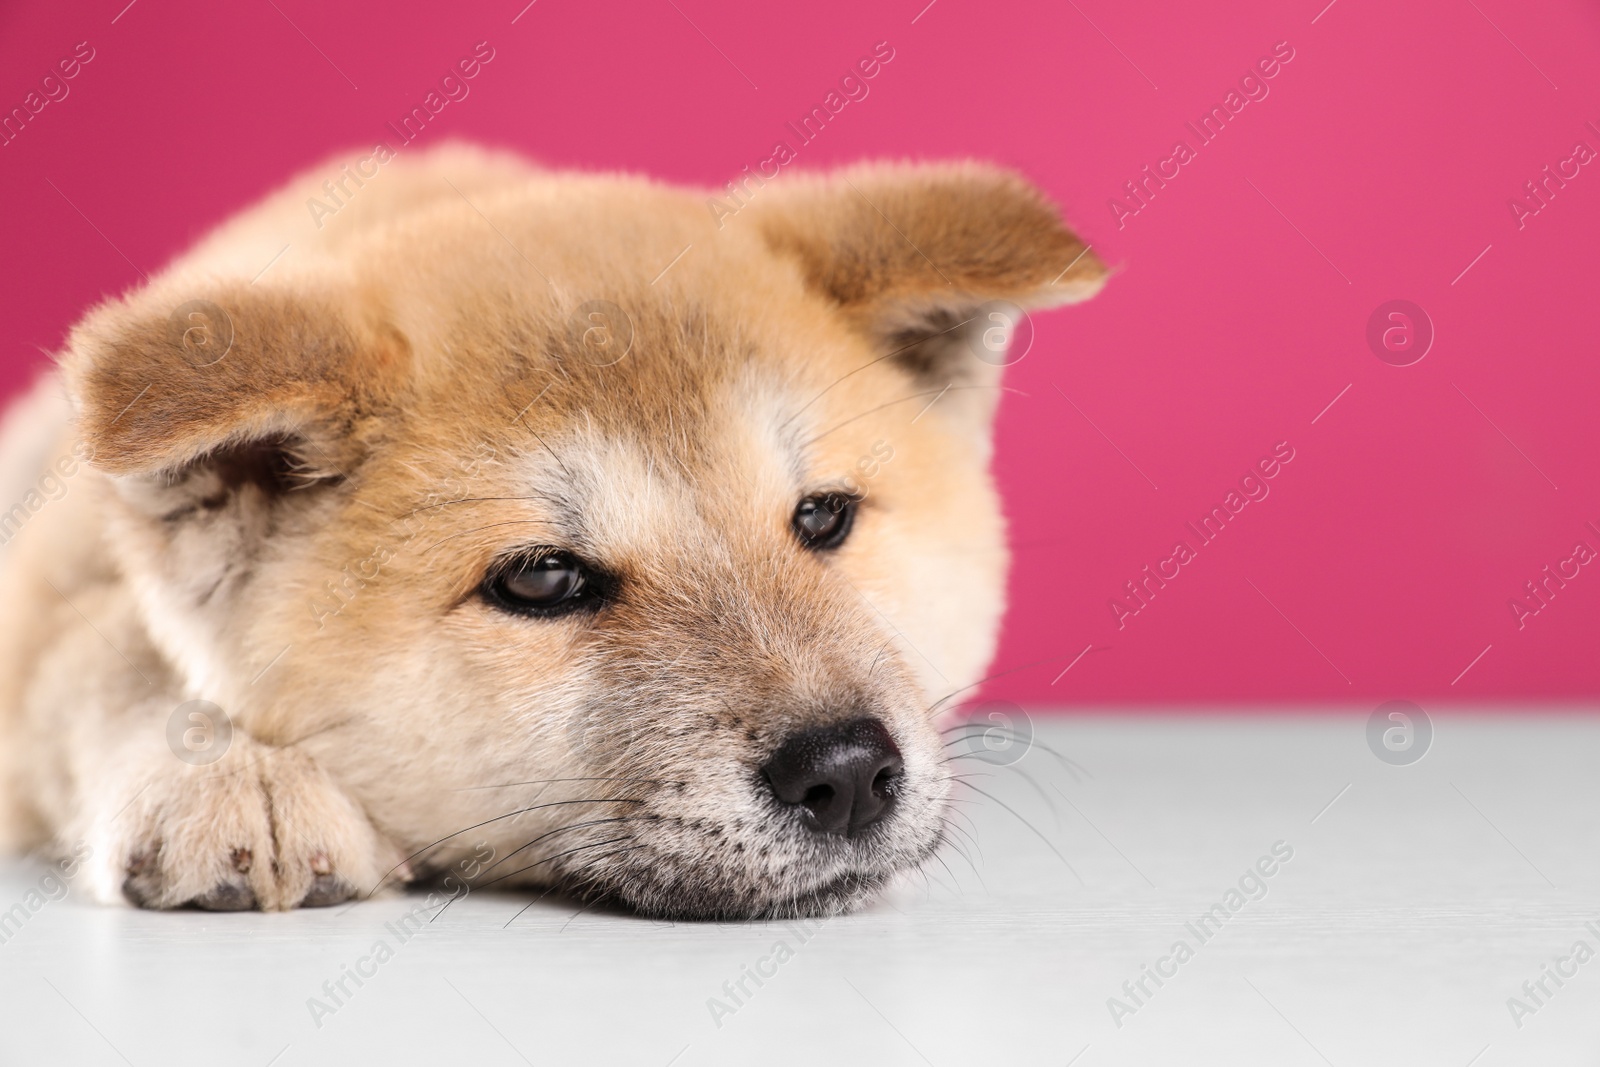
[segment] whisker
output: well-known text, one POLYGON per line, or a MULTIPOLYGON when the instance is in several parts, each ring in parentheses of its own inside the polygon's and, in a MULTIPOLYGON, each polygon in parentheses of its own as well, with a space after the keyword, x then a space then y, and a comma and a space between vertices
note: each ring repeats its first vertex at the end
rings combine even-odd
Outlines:
POLYGON ((598 847, 602 845, 615 843, 619 841, 628 840, 626 835, 584 845, 544 858, 518 870, 488 881, 480 883, 480 888, 525 872, 543 864, 591 848, 598 847))
POLYGON ((924 879, 924 902, 931 900, 931 884, 923 865, 919 865, 911 870, 924 879))
POLYGON ((513 525, 538 524, 549 525, 549 521, 544 519, 528 519, 524 520, 510 520, 494 523, 449 535, 427 548, 426 551, 431 552, 447 541, 455 538, 472 534, 499 527, 513 525))
MULTIPOLYGON (((953 832, 959 832, 982 854, 975 837, 976 827, 966 813, 957 809, 950 809, 944 813, 943 827, 953 832), (952 817, 958 815, 967 820, 967 825, 963 826, 954 822, 952 817)), ((948 838, 953 842, 954 838, 948 838)))
POLYGON ((382 876, 372 890, 367 894, 369 898, 396 870, 440 844, 469 831, 508 818, 549 807, 597 803, 643 803, 644 801, 634 798, 617 798, 613 799, 598 799, 554 801, 522 808, 472 825, 445 836, 406 857, 382 876))
POLYGON ((952 691, 930 705, 925 714, 930 717, 943 704, 959 694, 979 687, 989 682, 1023 670, 1068 658, 1065 654, 1033 661, 992 674, 971 684, 952 691))
MULTIPOLYGON (((600 871, 592 869, 574 881, 569 873, 566 882, 562 883, 568 887, 568 892, 578 892, 587 891, 587 887, 593 886, 599 877, 600 871)), ((644 848, 643 844, 636 844, 585 858, 592 866, 600 860, 624 854, 644 848)))
POLYGON ((958 878, 936 851, 931 857, 939 862, 949 875, 959 895, 965 895, 960 886, 958 878))
POLYGON ((559 499, 549 494, 536 493, 517 496, 492 496, 461 498, 422 506, 394 517, 391 521, 398 521, 424 511, 460 504, 487 502, 550 501, 559 499))
POLYGON ((503 925, 502 929, 506 929, 518 918, 540 900, 543 900, 544 893, 532 900, 515 914, 507 923, 503 925))
MULTIPOLYGON (((1080 781, 1079 774, 1093 778, 1093 773, 1050 746, 1031 736, 1022 735, 998 726, 986 726, 979 722, 974 722, 959 724, 939 733, 947 733, 954 729, 971 728, 985 732, 994 731, 1032 749, 1037 749, 1052 757, 1062 764, 1075 781, 1080 781)), ((966 753, 961 755, 952 756, 948 759, 981 758, 979 753, 966 753)), ((969 738, 958 738, 942 747, 948 747, 965 742, 969 738)), ((1015 764, 991 764, 995 766, 1015 766, 1015 764)))
POLYGON ((557 828, 540 835, 498 860, 481 873, 486 874, 516 854, 547 838, 557 834, 598 825, 632 821, 644 821, 633 817, 613 817, 613 818, 593 820, 557 828))
POLYGON ((1025 392, 1004 386, 978 385, 952 385, 940 390, 928 390, 916 393, 882 404, 845 420, 801 443, 800 448, 807 448, 816 442, 844 427, 887 408, 926 396, 939 395, 947 391, 960 391, 994 389, 1022 396, 1028 396, 1025 392))
MULTIPOLYGON (((585 896, 598 884, 599 871, 592 871, 575 881, 570 879, 562 884, 567 895, 585 896)), ((561 933, 574 920, 586 911, 607 899, 607 894, 603 891, 587 901, 585 907, 571 917, 561 928, 561 933)), ((641 845, 634 845, 599 854, 588 859, 595 861, 630 852, 645 847, 641 845)))
POLYGON ((955 774, 943 776, 940 780, 945 781, 965 781, 969 778, 976 777, 994 777, 991 775, 984 774, 977 772, 964 774, 955 774))
POLYGON ((471 890, 467 891, 452 897, 441 906, 429 920, 430 925, 441 915, 458 899, 467 895, 471 890))
POLYGON ((1004 765, 1010 770, 1020 776, 1028 785, 1032 787, 1045 802, 1052 813, 1058 831, 1062 829, 1060 812, 1054 801, 1034 777, 1016 763, 1004 765))
POLYGON ((559 882, 548 887, 541 893, 515 914, 502 928, 508 928, 511 923, 529 908, 543 899, 558 888, 559 882))
POLYGON ((951 332, 973 321, 971 317, 939 333, 928 335, 874 359, 840 376, 795 412, 792 416, 779 426, 780 432, 788 427, 808 408, 833 388, 852 376, 871 367, 919 346, 934 338, 951 332))
MULTIPOLYGON (((1021 736, 1007 731, 1003 727, 987 726, 979 722, 973 722, 962 725, 970 727, 979 733, 995 732, 1004 736, 1009 740, 1027 740, 1021 736)), ((971 744, 974 734, 967 734, 944 743, 943 748, 950 748, 958 745, 971 744)), ((946 758, 950 759, 976 757, 980 753, 969 753, 962 755, 953 755, 946 758)))
POLYGON ((260 756, 233 770, 206 777, 213 778, 224 778, 234 776, 270 758, 278 752, 301 744, 316 737, 348 725, 363 717, 359 715, 352 715, 336 722, 316 729, 282 745, 271 745, 263 744, 263 751, 260 756))
MULTIPOLYGON (((635 844, 606 853, 602 853, 597 856, 586 858, 592 862, 644 848, 644 844, 635 844)), ((592 880, 592 873, 586 880, 592 880)))
MULTIPOLYGON (((982 877, 980 872, 963 850, 951 843, 951 848, 966 861, 969 868, 982 889, 986 894, 991 892, 982 877)), ((952 866, 945 864, 941 855, 941 863, 951 874, 952 879, 957 879, 952 866)))
POLYGON ((966 826, 960 826, 953 822, 948 823, 951 829, 959 831, 965 835, 982 859, 981 845, 978 840, 978 828, 966 811, 958 809, 950 809, 947 814, 951 816, 959 816, 966 821, 966 826))
POLYGON ((573 480, 572 472, 567 468, 562 460, 537 432, 523 420, 518 419, 528 431, 555 461, 567 477, 569 481, 573 480))
MULTIPOLYGON (((980 860, 984 859, 981 848, 972 832, 947 818, 942 826, 953 833, 960 833, 972 846, 973 850, 977 853, 980 860)), ((948 841, 967 861, 977 875, 978 866, 968 854, 965 849, 958 846, 955 836, 949 836, 943 839, 948 841)), ((970 825, 971 821, 963 812, 950 811, 950 815, 960 814, 970 825)), ((980 884, 983 881, 979 875, 980 884)))
POLYGON ((869 681, 875 674, 883 655, 889 648, 895 639, 891 638, 882 645, 875 657, 872 666, 869 671, 868 678, 869 681))
POLYGON ((677 784, 658 779, 611 776, 594 776, 525 781, 508 783, 457 788, 447 791, 468 791, 487 790, 559 783, 601 781, 621 781, 650 784, 677 784))
MULTIPOLYGON (((1061 829, 1060 815, 1053 801, 1035 779, 1015 763, 998 765, 1019 775, 1039 794, 1053 813, 1058 830, 1061 829)), ((995 775, 979 772, 969 772, 969 773, 945 775, 942 780, 948 781, 955 780, 965 781, 972 777, 995 777, 995 775)), ((979 758, 977 753, 949 757, 941 762, 947 763, 966 758, 979 758)))
POLYGON ((574 921, 583 914, 600 903, 601 897, 596 897, 587 902, 563 924, 558 933, 564 933, 565 929, 574 921))
POLYGON ((986 797, 1003 808, 1015 817, 1047 846, 1057 856, 1080 883, 1085 888, 1086 884, 1073 866, 1048 838, 1035 828, 1028 820, 1009 805, 977 786, 969 784, 967 787, 986 797))
POLYGON ((943 840, 966 861, 983 888, 988 892, 988 887, 984 882, 977 866, 963 848, 953 838, 947 837, 943 840))

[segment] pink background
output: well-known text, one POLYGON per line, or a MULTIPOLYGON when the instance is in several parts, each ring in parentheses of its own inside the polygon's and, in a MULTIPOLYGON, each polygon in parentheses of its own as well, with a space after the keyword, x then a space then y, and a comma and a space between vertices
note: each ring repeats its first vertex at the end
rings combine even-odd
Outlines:
POLYGON ((3 388, 18 389, 90 301, 130 285, 230 213, 329 151, 372 143, 481 39, 498 55, 424 133, 518 147, 552 164, 633 169, 675 180, 718 185, 757 160, 879 40, 897 55, 799 160, 809 168, 874 156, 983 157, 1018 167, 1048 190, 1119 275, 1094 303, 1041 317, 1002 411, 999 464, 1018 550, 1002 655, 988 695, 1045 703, 1577 700, 1597 694, 1600 566, 1587 566, 1520 630, 1507 601, 1581 540, 1600 550, 1600 434, 1595 419, 1600 164, 1586 166, 1521 228, 1506 202, 1580 140, 1600 147, 1600 17, 1592 5, 1484 0, 1249 2, 1224 5, 923 2, 766 5, 718 0, 368 4, 363 12, 304 0, 211 4, 150 0, 52 4, 36 0, 0 9, 0 107, 11 108, 82 39, 97 55, 0 155, 3 388), (1297 455, 1229 527, 1120 631, 1107 603, 1281 440, 1297 455), (1107 201, 1180 139, 1279 40, 1296 54, 1220 135, 1120 229, 1107 201), (1392 297, 1419 303, 1438 333, 1426 358, 1403 369, 1379 361, 1364 340, 1369 314, 1392 297))

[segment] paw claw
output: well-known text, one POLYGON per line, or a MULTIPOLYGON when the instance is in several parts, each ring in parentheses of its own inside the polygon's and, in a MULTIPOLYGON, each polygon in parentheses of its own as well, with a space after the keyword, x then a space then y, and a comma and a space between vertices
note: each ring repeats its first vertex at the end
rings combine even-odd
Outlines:
POLYGON ((303 907, 323 907, 342 903, 355 895, 355 887, 343 879, 331 873, 321 873, 316 877, 306 895, 299 904, 303 907))
POLYGON ((205 894, 192 900, 193 906, 210 911, 235 911, 252 910, 258 905, 254 891, 246 882, 222 882, 205 894))
POLYGON ((154 861, 159 853, 160 849, 159 844, 148 849, 136 851, 130 855, 126 865, 125 872, 130 879, 139 875, 154 861))
POLYGON ((141 878, 138 872, 133 872, 126 877, 121 887, 121 891, 125 899, 137 907, 144 908, 153 907, 156 894, 152 879, 141 878))
POLYGON ((137 907, 151 907, 160 894, 161 880, 158 862, 161 846, 159 842, 146 848, 137 849, 130 854, 125 864, 125 877, 121 889, 124 898, 137 907))

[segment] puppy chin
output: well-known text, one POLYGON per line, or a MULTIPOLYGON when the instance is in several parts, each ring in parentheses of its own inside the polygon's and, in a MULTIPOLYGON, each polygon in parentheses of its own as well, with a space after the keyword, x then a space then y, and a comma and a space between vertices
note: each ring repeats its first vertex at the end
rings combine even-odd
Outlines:
POLYGON ((870 901, 902 874, 929 860, 942 842, 942 833, 917 826, 867 842, 835 842, 805 849, 811 859, 802 867, 764 876, 739 861, 741 853, 725 861, 707 857, 711 850, 687 851, 659 849, 646 845, 629 851, 624 861, 601 869, 567 872, 562 886, 570 895, 593 903, 614 905, 651 918, 682 921, 745 921, 827 917, 853 911, 870 901))
POLYGON ((579 896, 588 901, 615 905, 646 917, 666 920, 719 922, 830 917, 856 910, 881 892, 899 872, 892 870, 842 873, 817 886, 794 895, 784 896, 754 887, 741 887, 710 882, 664 884, 660 868, 635 872, 612 883, 593 884, 579 896))

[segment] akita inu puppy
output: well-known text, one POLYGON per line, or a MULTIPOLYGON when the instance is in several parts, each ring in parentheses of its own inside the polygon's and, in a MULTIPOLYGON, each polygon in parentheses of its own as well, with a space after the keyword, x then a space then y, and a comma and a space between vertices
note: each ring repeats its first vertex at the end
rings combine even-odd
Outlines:
POLYGON ((1022 311, 1090 297, 1106 270, 1032 186, 980 165, 873 165, 751 189, 736 215, 708 210, 706 194, 630 177, 546 172, 508 156, 455 147, 384 163, 353 182, 335 160, 230 222, 146 285, 101 305, 71 332, 55 376, 14 414, 7 434, 0 684, 5 824, 16 845, 78 849, 93 894, 153 908, 274 909, 324 905, 488 854, 476 884, 544 886, 666 917, 746 918, 836 912, 928 857, 942 840, 951 770, 935 718, 990 662, 1003 602, 1007 557, 988 463, 1006 342, 1022 311))

